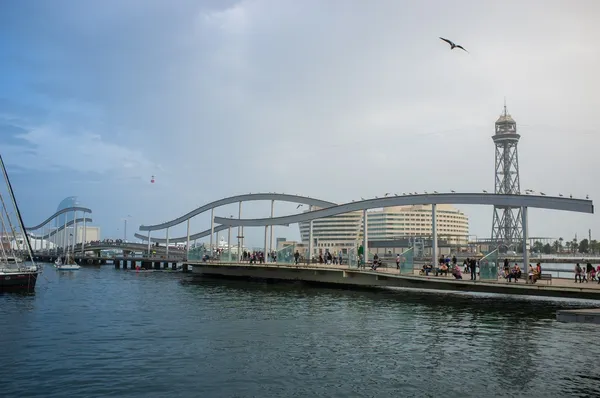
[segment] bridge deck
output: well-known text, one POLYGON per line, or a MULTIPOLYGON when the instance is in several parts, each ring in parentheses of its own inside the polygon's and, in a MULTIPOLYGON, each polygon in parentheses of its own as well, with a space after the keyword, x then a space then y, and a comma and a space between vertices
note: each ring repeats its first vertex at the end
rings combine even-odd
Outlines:
MULTIPOLYGON (((315 270, 330 271, 344 271, 356 275, 362 275, 363 281, 368 277, 377 280, 377 276, 386 276, 387 279, 393 278, 398 282, 382 283, 378 282, 373 285, 388 286, 401 286, 412 285, 427 289, 438 289, 508 294, 552 296, 561 297, 600 299, 600 285, 595 281, 584 283, 575 283, 574 280, 553 278, 550 284, 542 280, 533 284, 526 284, 524 280, 517 282, 508 282, 503 279, 469 281, 470 275, 463 274, 463 280, 457 280, 452 276, 421 276, 416 269, 412 274, 400 274, 396 268, 380 268, 376 271, 366 269, 349 268, 345 265, 298 265, 270 263, 251 265, 247 263, 200 262, 196 261, 186 262, 193 266, 193 272, 207 273, 220 274, 219 267, 221 265, 229 270, 223 271, 223 275, 235 276, 236 273, 242 276, 253 274, 253 269, 272 269, 269 275, 276 279, 282 274, 282 279, 288 279, 289 271, 315 270), (203 268, 212 268, 207 272, 203 272, 203 268), (275 273, 277 269, 281 270, 280 274, 275 273)), ((356 284, 347 278, 343 280, 338 278, 337 283, 356 284)), ((303 280, 309 273, 299 273, 295 279, 303 280)), ((312 276, 308 276, 308 281, 316 281, 312 276)), ((254 274, 261 274, 257 270, 254 274)))

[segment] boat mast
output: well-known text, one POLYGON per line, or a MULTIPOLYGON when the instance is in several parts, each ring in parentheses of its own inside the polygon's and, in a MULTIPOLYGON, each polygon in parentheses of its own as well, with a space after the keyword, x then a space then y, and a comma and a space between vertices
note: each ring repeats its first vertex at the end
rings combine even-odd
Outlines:
POLYGON ((0 193, 0 203, 2 207, 2 225, 6 230, 6 225, 4 222, 4 215, 6 215, 7 222, 10 228, 10 232, 15 243, 17 251, 16 254, 12 247, 12 244, 10 244, 10 251, 15 260, 15 263, 18 264, 18 253, 21 249, 19 243, 18 237, 14 227, 11 221, 10 214, 7 208, 4 200, 2 195, 0 193))
POLYGON ((0 213, 0 220, 2 227, 2 234, 0 238, 0 245, 3 258, 3 259, 8 265, 8 256, 4 247, 4 243, 7 233, 4 221, 3 213, 1 211, 0 213))
POLYGON ((23 234, 25 243, 26 243, 27 250, 29 254, 31 262, 35 265, 33 254, 30 243, 29 238, 25 229, 21 214, 16 201, 12 187, 1 155, 0 156, 0 164, 2 168, 3 174, 8 187, 12 202, 18 217, 19 225, 23 234))

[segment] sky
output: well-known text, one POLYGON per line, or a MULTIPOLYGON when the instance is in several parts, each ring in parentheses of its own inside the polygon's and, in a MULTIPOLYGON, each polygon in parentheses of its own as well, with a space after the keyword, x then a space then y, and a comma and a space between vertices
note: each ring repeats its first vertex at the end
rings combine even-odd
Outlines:
MULTIPOLYGON (((55 211, 62 198, 73 195, 93 211, 94 224, 101 227, 103 237, 122 237, 125 218, 130 240, 140 224, 153 224, 173 219, 207 202, 242 193, 271 192, 300 194, 340 203, 387 193, 438 191, 481 192, 494 190, 494 126, 505 101, 521 135, 518 149, 522 189, 600 199, 600 186, 595 181, 598 165, 600 90, 599 1, 560 1, 365 1, 319 0, 179 1, 148 0, 68 1, 0 0, 0 144, 26 224, 37 224, 55 211), (450 38, 470 51, 452 50, 438 36, 450 38)), ((530 235, 570 239, 600 232, 600 216, 532 209, 530 213, 530 235)), ((470 217, 470 233, 483 238, 491 236, 492 207, 457 206, 470 217)), ((245 203, 242 217, 268 217, 270 202, 245 203)), ((260 247, 265 232, 262 228, 246 228, 247 244, 260 247)), ((298 226, 275 227, 275 236, 299 240, 298 226)), ((210 228, 209 213, 192 219, 192 233, 210 228)), ((294 214, 296 205, 277 202, 275 215, 294 214)), ((217 216, 237 215, 236 204, 215 210, 217 216)), ((171 236, 185 236, 185 224, 170 231, 171 236)))

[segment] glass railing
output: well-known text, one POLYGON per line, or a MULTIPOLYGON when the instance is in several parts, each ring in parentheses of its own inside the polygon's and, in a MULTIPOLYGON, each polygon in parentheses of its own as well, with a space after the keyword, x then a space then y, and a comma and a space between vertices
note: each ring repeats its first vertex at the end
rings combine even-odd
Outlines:
POLYGON ((486 255, 479 261, 480 277, 481 280, 498 280, 498 250, 494 250, 486 255))
POLYGON ((277 251, 277 257, 276 259, 277 263, 290 264, 294 264, 295 260, 294 256, 296 249, 295 250, 296 245, 290 245, 283 247, 281 250, 277 251))
POLYGON ((411 247, 400 254, 400 274, 414 275, 414 247, 411 247))

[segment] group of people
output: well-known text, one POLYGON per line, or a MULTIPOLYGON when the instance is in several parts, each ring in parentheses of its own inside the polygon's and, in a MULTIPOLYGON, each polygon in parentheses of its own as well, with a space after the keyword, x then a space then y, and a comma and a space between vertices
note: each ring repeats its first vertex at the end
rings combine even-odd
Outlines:
POLYGON ((598 280, 598 284, 600 284, 600 264, 595 270, 593 266, 589 261, 586 265, 585 270, 578 262, 576 265, 574 270, 575 276, 575 283, 580 282, 580 283, 598 280))
MULTIPOLYGON (((504 259, 504 272, 503 277, 510 282, 514 279, 515 282, 522 278, 522 271, 519 265, 515 263, 512 269, 509 264, 508 259, 504 259)), ((529 282, 533 284, 541 278, 542 272, 541 264, 538 262, 535 267, 529 264, 528 274, 528 278, 529 282)))
MULTIPOLYGON (((432 264, 427 264, 423 266, 420 273, 429 276, 429 273, 434 272, 435 276, 442 275, 446 275, 446 276, 450 273, 457 279, 462 279, 462 273, 460 267, 458 266, 456 256, 451 257, 453 258, 441 256, 439 259, 437 267, 434 270, 432 264)), ((465 265, 466 264, 469 259, 465 260, 465 265)), ((397 267, 399 264, 398 259, 397 261, 397 267)))

